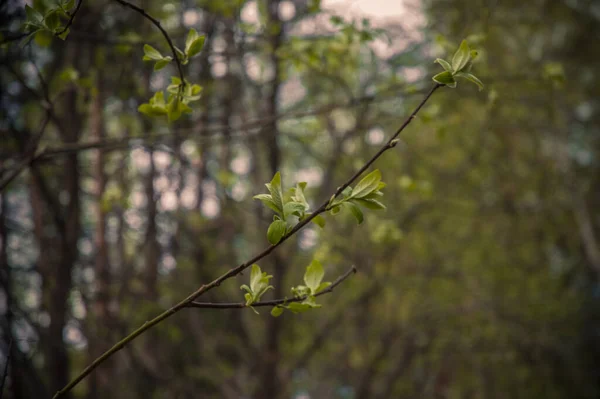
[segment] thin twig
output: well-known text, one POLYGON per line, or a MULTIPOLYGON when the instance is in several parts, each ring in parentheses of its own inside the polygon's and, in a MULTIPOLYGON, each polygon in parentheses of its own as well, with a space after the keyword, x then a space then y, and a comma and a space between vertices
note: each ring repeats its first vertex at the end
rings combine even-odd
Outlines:
POLYGON ((150 15, 142 8, 135 5, 124 0, 114 0, 122 5, 129 8, 137 12, 147 19, 151 21, 161 32, 165 38, 172 52, 175 63, 176 62, 181 81, 184 86, 185 84, 185 80, 183 71, 181 63, 178 56, 174 45, 170 37, 159 21, 150 15))
MULTIPOLYGON (((186 307, 197 308, 230 309, 240 309, 249 307, 245 302, 233 303, 223 303, 201 302, 192 301, 186 307)), ((304 296, 257 302, 250 305, 252 307, 272 307, 295 302, 302 302, 309 296, 305 295, 304 296)), ((336 286, 340 284, 352 274, 357 272, 356 266, 352 266, 348 271, 336 279, 330 286, 316 294, 315 297, 331 293, 336 286)))
POLYGON ((50 113, 46 112, 46 117, 43 122, 39 132, 33 139, 29 149, 26 153, 23 158, 8 174, 5 178, 0 181, 0 193, 24 170, 42 154, 36 154, 39 141, 45 130, 49 122, 50 118, 50 113))
MULTIPOLYGON (((187 307, 198 297, 212 289, 219 286, 226 280, 239 274, 253 264, 266 257, 319 215, 325 212, 330 201, 326 200, 322 205, 307 218, 300 222, 277 243, 268 247, 247 261, 231 269, 211 282, 200 287, 178 303, 144 324, 120 341, 96 359, 68 384, 54 395, 53 399, 59 398, 73 388, 102 363, 146 331, 187 307)), ((416 115, 437 89, 444 85, 435 84, 429 92, 399 128, 373 157, 369 160, 351 177, 341 186, 337 189, 332 198, 339 196, 345 188, 351 184, 386 151, 394 148, 396 144, 395 140, 406 127, 415 119, 416 115)), ((120 2, 123 0, 115 0, 120 2)))
MULTIPOLYGON (((259 137, 265 129, 262 128, 276 120, 297 119, 312 116, 326 114, 340 108, 356 107, 368 103, 385 101, 389 100, 390 96, 383 96, 387 90, 373 95, 358 97, 344 103, 332 104, 308 111, 292 111, 265 118, 252 120, 242 124, 231 126, 219 125, 209 126, 201 130, 204 136, 195 138, 196 142, 202 143, 207 142, 215 142, 222 138, 219 134, 229 133, 230 138, 241 138, 245 139, 259 137), (240 134, 252 129, 258 129, 257 133, 247 134, 240 134)), ((54 147, 48 147, 36 158, 35 162, 42 162, 53 157, 65 155, 75 152, 87 151, 101 148, 106 150, 127 148, 134 146, 150 146, 162 143, 162 138, 170 139, 174 133, 183 135, 187 134, 186 138, 194 137, 188 134, 190 129, 181 128, 164 133, 157 133, 146 139, 139 137, 125 137, 100 141, 92 141, 68 144, 54 147)))
POLYGON ((0 399, 3 397, 4 388, 5 384, 8 374, 9 367, 12 351, 13 340, 11 336, 10 338, 8 348, 8 352, 6 357, 6 361, 3 372, 0 387, 0 399))
POLYGON ((59 36, 63 34, 68 31, 70 27, 73 23, 74 19, 80 8, 83 2, 83 0, 79 0, 74 11, 70 15, 70 17, 67 23, 63 29, 63 30, 55 34, 55 36, 59 36))

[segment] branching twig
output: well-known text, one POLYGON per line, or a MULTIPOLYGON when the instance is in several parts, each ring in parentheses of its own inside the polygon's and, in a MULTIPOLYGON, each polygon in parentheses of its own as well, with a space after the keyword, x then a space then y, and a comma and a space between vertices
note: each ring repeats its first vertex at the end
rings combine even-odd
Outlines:
MULTIPOLYGON (((276 244, 268 247, 247 261, 228 271, 208 284, 204 284, 181 301, 175 305, 141 326, 116 344, 95 360, 67 385, 55 394, 54 399, 58 398, 67 393, 103 362, 146 331, 187 307, 197 298, 208 291, 219 286, 228 279, 237 275, 255 263, 267 256, 310 222, 317 216, 325 212, 331 200, 327 200, 307 218, 300 222, 276 244)), ((358 171, 336 190, 332 198, 339 196, 345 188, 349 186, 385 152, 395 147, 397 138, 400 134, 412 121, 416 115, 437 89, 444 85, 436 83, 432 88, 400 127, 379 150, 376 154, 371 157, 358 171)), ((115 0, 121 3, 128 4, 122 0, 115 0)))
POLYGON ((59 32, 55 34, 55 36, 59 36, 65 33, 70 27, 73 23, 74 19, 80 8, 83 2, 83 0, 79 0, 74 11, 70 15, 70 17, 67 23, 63 29, 59 32))
POLYGON ((142 8, 135 5, 124 0, 114 0, 116 1, 125 7, 131 8, 133 10, 137 12, 147 19, 151 21, 161 32, 165 38, 172 52, 175 63, 176 62, 178 70, 182 84, 185 84, 185 80, 183 71, 181 63, 178 56, 174 45, 170 37, 166 31, 161 25, 160 21, 150 15, 142 8))
MULTIPOLYGON (((193 301, 187 305, 187 307, 198 308, 229 309, 239 309, 248 307, 245 302, 235 303, 225 303, 199 302, 193 301)), ((279 299, 266 301, 256 302, 251 305, 253 307, 272 307, 280 305, 285 305, 294 302, 303 302, 308 296, 304 296, 279 299)), ((331 293, 336 286, 340 284, 352 274, 357 272, 356 266, 352 266, 348 271, 336 279, 330 286, 316 294, 315 297, 331 293)))

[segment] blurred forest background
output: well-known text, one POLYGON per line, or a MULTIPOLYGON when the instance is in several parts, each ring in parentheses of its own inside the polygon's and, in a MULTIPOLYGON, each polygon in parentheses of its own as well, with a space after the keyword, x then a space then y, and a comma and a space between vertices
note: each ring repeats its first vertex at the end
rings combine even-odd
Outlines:
MULTIPOLYGON (((260 264, 275 278, 266 299, 287 296, 314 255, 324 264, 329 282, 355 264, 359 272, 320 300, 321 309, 273 318, 264 307, 258 316, 250 310, 187 309, 155 327, 101 366, 72 392, 70 398, 543 398, 597 398, 600 394, 600 50, 600 3, 592 0, 479 1, 453 0, 412 0, 374 3, 403 9, 399 15, 364 20, 354 1, 252 0, 139 0, 180 45, 190 27, 207 34, 205 49, 185 67, 189 79, 205 88, 193 114, 171 124, 139 114, 136 107, 166 85, 174 64, 157 73, 142 59, 144 42, 166 53, 164 38, 146 19, 112 1, 84 1, 65 42, 40 35, 24 48, 14 39, 24 19, 23 1, 7 0, 0 5, 1 47, 0 182, 25 165, 26 169, 0 192, 1 365, 11 360, 3 398, 47 398, 127 333, 267 245, 265 231, 273 214, 252 198, 280 169, 285 188, 306 180, 308 201, 318 205, 374 153, 432 86, 431 76, 442 69, 432 60, 449 55, 465 36, 480 53, 473 70, 487 86, 483 92, 465 81, 437 92, 402 137, 401 143, 378 161, 386 186, 386 212, 368 212, 360 227, 348 213, 329 219, 324 231, 311 224, 260 264), (42 133, 36 158, 29 148, 42 133)), ((242 302, 246 272, 202 297, 206 301, 242 302)))

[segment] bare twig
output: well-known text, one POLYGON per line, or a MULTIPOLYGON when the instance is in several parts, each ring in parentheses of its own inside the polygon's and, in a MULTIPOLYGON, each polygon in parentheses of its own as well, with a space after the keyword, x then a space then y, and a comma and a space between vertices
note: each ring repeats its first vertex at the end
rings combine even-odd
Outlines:
POLYGON ((11 356, 12 350, 13 341, 12 336, 9 341, 8 350, 5 364, 0 385, 0 399, 3 397, 4 388, 6 380, 8 373, 11 356))
MULTIPOLYGON (((211 282, 200 287, 178 303, 147 322, 117 343, 89 365, 76 377, 68 384, 54 395, 54 399, 58 398, 67 393, 102 363, 146 331, 187 307, 197 298, 203 294, 219 286, 226 280, 239 274, 253 264, 266 257, 313 220, 317 216, 325 212, 331 201, 327 200, 308 217, 300 222, 277 243, 268 247, 247 261, 231 269, 211 282)), ((336 198, 380 157, 385 152, 395 147, 396 139, 405 128, 415 119, 416 115, 437 89, 444 86, 436 83, 401 126, 380 149, 376 154, 371 157, 361 168, 336 190, 332 198, 336 198)), ((120 2, 123 0, 115 0, 120 2)))
POLYGON ((50 118, 50 113, 46 112, 46 117, 43 122, 39 132, 33 139, 28 150, 22 159, 12 170, 8 171, 8 175, 0 181, 0 192, 2 192, 18 175, 40 156, 40 154, 36 155, 36 151, 38 146, 39 141, 45 130, 49 122, 50 118))
POLYGON ((169 35, 166 31, 161 25, 160 21, 150 15, 142 8, 135 5, 124 0, 115 0, 116 2, 137 12, 147 19, 151 21, 161 32, 165 38, 172 52, 174 60, 176 63, 182 84, 185 84, 185 80, 183 71, 181 63, 178 56, 174 45, 169 35))
MULTIPOLYGON (((193 301, 187 305, 187 307, 198 308, 229 309, 240 309, 249 307, 245 302, 235 303, 223 303, 201 302, 193 301)), ((272 307, 295 302, 302 302, 309 296, 305 295, 305 296, 296 297, 279 299, 266 301, 256 302, 251 305, 251 307, 272 307)), ((330 286, 316 294, 315 297, 331 293, 336 286, 340 284, 352 274, 357 272, 356 266, 352 266, 348 271, 336 279, 330 286)))
POLYGON ((55 36, 59 36, 63 34, 68 31, 70 27, 73 23, 74 19, 80 8, 83 2, 83 0, 79 0, 74 11, 70 15, 70 17, 67 23, 63 29, 59 32, 55 34, 55 36))

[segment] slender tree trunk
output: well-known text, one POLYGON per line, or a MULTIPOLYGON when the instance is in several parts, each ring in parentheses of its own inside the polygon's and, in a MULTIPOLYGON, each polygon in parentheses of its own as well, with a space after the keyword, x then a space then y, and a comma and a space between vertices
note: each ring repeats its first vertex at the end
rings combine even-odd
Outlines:
MULTIPOLYGON (((94 261, 95 275, 95 295, 92 306, 94 314, 90 316, 92 327, 90 331, 92 335, 88 337, 90 362, 99 357, 109 344, 108 333, 111 323, 109 310, 110 292, 110 270, 106 237, 106 211, 102 201, 107 179, 104 171, 105 159, 104 149, 99 149, 96 154, 96 158, 93 167, 94 178, 96 183, 95 198, 93 209, 96 219, 94 238, 96 252, 94 261)), ((104 102, 104 86, 102 70, 97 70, 97 91, 93 98, 90 113, 90 126, 91 134, 94 140, 101 141, 105 140, 105 134, 103 114, 104 102)), ((89 380, 88 399, 94 399, 110 396, 107 390, 110 386, 109 366, 95 370, 90 376, 89 380)))

